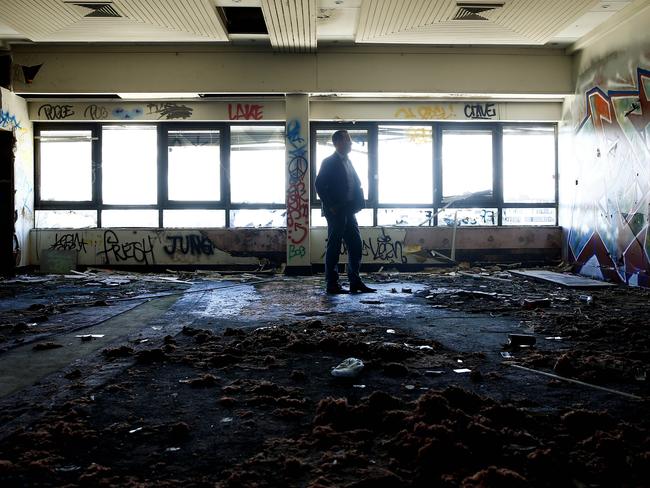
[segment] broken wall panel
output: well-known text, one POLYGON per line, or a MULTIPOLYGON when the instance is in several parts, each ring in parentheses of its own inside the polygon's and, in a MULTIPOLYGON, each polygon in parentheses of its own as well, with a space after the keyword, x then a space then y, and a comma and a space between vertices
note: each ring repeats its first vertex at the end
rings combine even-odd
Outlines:
MULTIPOLYGON (((558 227, 536 227, 524 228, 492 227, 488 228, 458 228, 456 236, 456 260, 505 262, 526 261, 548 262, 560 260, 563 231, 558 227)), ((363 263, 409 265, 429 265, 440 264, 441 260, 432 258, 431 250, 439 251, 449 257, 452 245, 453 228, 411 227, 360 228, 363 244, 363 263)), ((311 232, 311 261, 315 264, 324 264, 327 228, 313 228, 311 232)), ((345 245, 342 245, 341 255, 346 255, 345 245)))
MULTIPOLYGON (((179 230, 117 229, 58 229, 32 231, 31 264, 38 265, 43 250, 77 250, 79 266, 192 266, 257 265, 263 258, 283 263, 286 256, 286 231, 282 229, 187 229, 179 230)), ((527 259, 541 262, 559 259, 561 248, 561 229, 557 227, 534 228, 476 228, 458 229, 456 241, 457 256, 459 260, 510 262, 527 259)), ((441 260, 432 258, 430 249, 449 254, 451 247, 451 229, 441 228, 361 228, 363 244, 363 264, 430 265, 440 264, 441 260)), ((325 228, 311 229, 311 264, 323 264, 327 232, 325 228)))

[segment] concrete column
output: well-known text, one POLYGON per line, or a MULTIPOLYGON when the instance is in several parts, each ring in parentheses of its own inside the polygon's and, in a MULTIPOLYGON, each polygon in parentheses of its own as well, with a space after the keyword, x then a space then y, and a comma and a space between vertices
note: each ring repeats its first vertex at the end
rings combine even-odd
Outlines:
POLYGON ((305 94, 288 94, 286 98, 286 193, 287 219, 287 249, 286 270, 287 274, 311 274, 309 225, 310 217, 310 192, 309 137, 309 97, 305 94))

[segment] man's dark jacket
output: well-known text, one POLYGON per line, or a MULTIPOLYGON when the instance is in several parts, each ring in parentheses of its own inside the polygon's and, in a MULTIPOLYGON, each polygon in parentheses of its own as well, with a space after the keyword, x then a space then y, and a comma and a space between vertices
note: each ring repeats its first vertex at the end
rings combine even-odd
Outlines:
POLYGON ((348 188, 347 175, 344 162, 336 151, 334 154, 323 160, 320 170, 315 181, 315 186, 322 203, 322 212, 325 217, 330 217, 332 214, 331 209, 334 208, 337 215, 343 213, 348 214, 352 214, 356 213, 365 207, 365 200, 363 191, 359 177, 353 169, 353 182, 351 182, 353 189, 353 197, 352 201, 347 201, 347 192, 348 188))

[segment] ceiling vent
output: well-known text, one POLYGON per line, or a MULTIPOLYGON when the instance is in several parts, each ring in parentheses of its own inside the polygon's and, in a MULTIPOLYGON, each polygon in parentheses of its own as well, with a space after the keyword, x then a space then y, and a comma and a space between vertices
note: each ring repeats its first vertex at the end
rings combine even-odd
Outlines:
POLYGON ((118 18, 122 16, 116 11, 111 2, 65 2, 76 6, 85 8, 91 10, 83 17, 94 18, 118 18))
POLYGON ((505 3, 475 3, 459 2, 457 4, 458 10, 452 20, 470 20, 485 21, 489 19, 481 14, 502 8, 505 3))

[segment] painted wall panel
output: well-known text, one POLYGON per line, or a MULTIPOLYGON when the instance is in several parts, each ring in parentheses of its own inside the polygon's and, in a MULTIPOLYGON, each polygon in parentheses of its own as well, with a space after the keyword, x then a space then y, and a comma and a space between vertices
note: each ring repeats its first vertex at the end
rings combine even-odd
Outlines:
POLYGON ((14 167, 15 207, 17 214, 17 220, 15 226, 15 232, 21 252, 17 265, 25 267, 28 263, 28 255, 30 230, 34 227, 34 175, 33 128, 28 116, 27 105, 25 100, 4 88, 0 88, 1 105, 0 112, 0 130, 10 130, 14 131, 16 142, 14 167))
POLYGON ((646 42, 592 61, 590 67, 578 75, 575 95, 565 105, 565 121, 561 126, 560 209, 560 222, 566 229, 566 255, 584 275, 635 285, 650 286, 650 237, 648 231, 650 196, 650 37, 646 42))
MULTIPOLYGON (((61 230, 33 230, 31 241, 31 264, 38 265, 42 252, 46 250, 78 251, 78 264, 87 266, 114 265, 144 266, 159 265, 171 266, 180 265, 257 265, 261 259, 268 258, 283 261, 286 257, 286 231, 282 229, 186 229, 180 230, 120 229, 61 230)), ((558 259, 561 247, 561 229, 557 227, 458 228, 457 245, 459 257, 470 255, 477 260, 494 251, 500 253, 501 262, 515 261, 519 253, 539 255, 540 259, 558 259)), ((451 229, 447 228, 362 228, 364 263, 383 264, 436 264, 428 249, 447 250, 451 248, 451 229)), ((314 228, 310 234, 312 264, 323 264, 326 241, 326 228, 314 228)))

